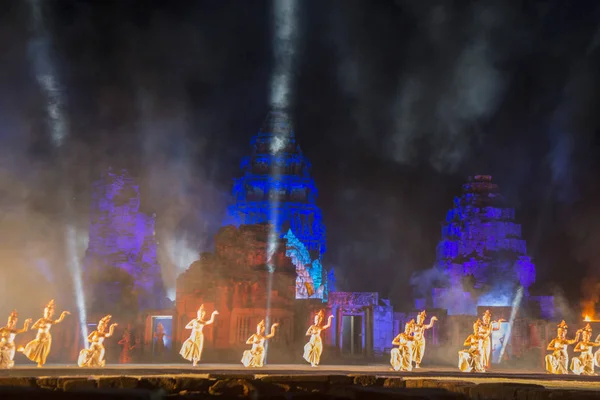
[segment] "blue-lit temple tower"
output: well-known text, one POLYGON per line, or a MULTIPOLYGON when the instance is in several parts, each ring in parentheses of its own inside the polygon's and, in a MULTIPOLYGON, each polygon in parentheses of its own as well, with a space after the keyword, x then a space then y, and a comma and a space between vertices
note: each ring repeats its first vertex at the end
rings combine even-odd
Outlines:
POLYGON ((234 180, 232 193, 234 204, 229 207, 225 225, 254 224, 268 222, 274 225, 275 233, 278 237, 286 237, 290 253, 298 270, 297 298, 325 298, 327 290, 327 277, 321 265, 321 259, 326 250, 326 235, 320 208, 316 204, 318 192, 314 181, 310 175, 310 162, 303 154, 294 134, 293 123, 285 111, 273 110, 268 115, 259 131, 251 140, 251 155, 243 158, 241 164, 242 176, 234 180))
POLYGON ((103 312, 117 312, 124 308, 135 310, 162 309, 166 304, 165 290, 162 279, 160 266, 157 259, 157 242, 155 234, 155 215, 148 215, 140 211, 140 196, 139 189, 132 177, 125 170, 117 172, 108 170, 99 181, 95 182, 93 187, 90 217, 89 242, 83 265, 83 273, 86 296, 86 300, 92 311, 103 312))
POLYGON ((445 288, 434 289, 433 297, 434 307, 447 308, 450 314, 468 314, 477 305, 509 306, 515 289, 520 284, 526 291, 535 281, 535 267, 526 250, 526 242, 521 237, 521 225, 516 223, 514 209, 508 207, 497 185, 493 183, 491 176, 480 175, 469 178, 462 188, 462 196, 454 198, 454 207, 448 211, 446 221, 442 226, 442 238, 437 247, 436 267, 445 273, 446 279, 445 288))

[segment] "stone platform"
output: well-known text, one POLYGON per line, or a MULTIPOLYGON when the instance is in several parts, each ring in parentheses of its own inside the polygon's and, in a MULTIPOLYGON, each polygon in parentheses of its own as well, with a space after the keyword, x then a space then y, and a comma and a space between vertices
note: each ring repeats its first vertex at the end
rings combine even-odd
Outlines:
POLYGON ((181 365, 148 365, 108 367, 101 369, 84 369, 66 366, 48 366, 41 369, 24 367, 0 371, 0 399, 72 399, 76 398, 97 399, 224 399, 246 397, 257 399, 384 399, 496 399, 501 400, 600 399, 600 377, 557 376, 521 371, 505 371, 482 374, 463 374, 455 371, 423 369, 409 373, 397 373, 381 366, 327 366, 316 368, 294 365, 269 366, 262 369, 243 369, 235 365, 216 365, 203 365, 197 368, 181 365))

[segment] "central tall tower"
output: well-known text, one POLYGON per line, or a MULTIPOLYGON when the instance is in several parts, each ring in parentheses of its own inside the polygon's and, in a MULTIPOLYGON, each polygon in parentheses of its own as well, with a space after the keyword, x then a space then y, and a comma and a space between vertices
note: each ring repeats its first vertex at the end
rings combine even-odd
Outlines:
MULTIPOLYGON (((302 243, 310 255, 311 260, 319 261, 316 266, 314 261, 307 267, 316 284, 325 283, 320 261, 326 250, 326 235, 320 208, 316 204, 318 192, 314 181, 310 175, 310 161, 304 156, 295 136, 292 121, 284 110, 272 110, 267 116, 259 131, 251 140, 251 155, 243 158, 241 164, 242 176, 234 180, 232 194, 235 203, 229 207, 226 225, 256 224, 267 222, 274 225, 274 230, 279 238, 287 235, 289 243, 292 236, 302 243)), ((319 288, 315 287, 308 292, 318 293, 319 288)), ((297 293, 297 297, 306 297, 297 293)))

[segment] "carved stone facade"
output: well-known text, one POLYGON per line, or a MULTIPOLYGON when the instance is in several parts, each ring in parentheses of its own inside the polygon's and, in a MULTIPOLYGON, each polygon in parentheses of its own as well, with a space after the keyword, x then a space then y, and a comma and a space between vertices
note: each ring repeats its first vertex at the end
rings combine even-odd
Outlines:
POLYGON ((326 344, 337 347, 343 356, 358 357, 369 357, 382 354, 389 350, 393 339, 394 317, 393 309, 388 300, 380 299, 378 294, 374 292, 331 292, 328 301, 328 307, 335 317, 333 330, 332 334, 328 335, 326 344))
POLYGON ((240 353, 240 349, 246 347, 245 342, 255 330, 258 322, 270 315, 270 323, 281 323, 272 345, 292 342, 294 337, 295 299, 295 285, 296 273, 294 265, 286 255, 285 239, 279 239, 270 260, 267 253, 270 226, 266 224, 227 226, 220 229, 214 238, 215 246, 215 253, 205 253, 177 278, 176 313, 173 329, 176 349, 187 337, 189 331, 184 329, 185 325, 194 318, 200 305, 204 304, 208 317, 214 309, 219 311, 215 324, 205 329, 205 345, 208 350, 231 350, 235 354, 240 353))
POLYGON ((229 208, 225 224, 238 226, 241 224, 272 223, 277 236, 282 237, 289 232, 302 243, 308 252, 310 260, 316 262, 309 272, 315 284, 322 283, 309 289, 314 295, 308 297, 303 289, 296 293, 296 298, 320 298, 326 300, 327 276, 321 265, 321 258, 326 250, 326 233, 320 208, 316 205, 317 189, 314 181, 310 175, 310 161, 304 155, 295 137, 292 120, 284 110, 275 110, 270 112, 258 133, 251 139, 252 153, 241 161, 242 176, 234 181, 232 193, 234 204, 229 208))
POLYGON ((132 177, 125 170, 117 172, 109 170, 94 185, 90 218, 89 242, 84 261, 84 283, 86 287, 86 297, 94 300, 90 306, 92 312, 116 313, 126 309, 131 311, 163 308, 171 306, 166 298, 161 272, 156 253, 157 245, 154 228, 155 215, 148 215, 140 211, 140 196, 139 189, 132 177), (102 309, 93 309, 96 304, 102 309))
POLYGON ((527 254, 526 243, 521 237, 521 225, 516 223, 514 209, 507 206, 497 184, 493 183, 491 176, 479 175, 470 178, 463 186, 463 194, 454 200, 454 207, 448 211, 446 221, 442 227, 442 238, 438 245, 436 266, 447 276, 446 288, 437 288, 433 294, 433 308, 447 308, 450 314, 474 314, 476 305, 481 301, 490 306, 499 306, 510 305, 516 289, 520 284, 526 291, 535 281, 535 267, 531 259, 527 254), (468 284, 467 291, 458 293, 464 284, 468 284), (458 303, 456 297, 467 296, 458 303), (477 293, 476 298, 472 298, 472 293, 477 293))

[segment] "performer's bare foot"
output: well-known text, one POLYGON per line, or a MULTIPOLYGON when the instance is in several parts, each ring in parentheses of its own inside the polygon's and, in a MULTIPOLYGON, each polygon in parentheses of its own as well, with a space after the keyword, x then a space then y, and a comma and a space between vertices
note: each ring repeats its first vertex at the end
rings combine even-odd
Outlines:
POLYGON ((315 364, 311 364, 311 367, 317 367, 317 365, 315 364))
POLYGON ((197 362, 195 361, 193 361, 192 366, 195 367, 197 366, 197 362))
POLYGON ((415 369, 420 368, 420 364, 415 364, 415 368, 414 366, 415 369))
POLYGON ((38 369, 39 368, 43 367, 43 364, 39 363, 37 365, 38 369))

